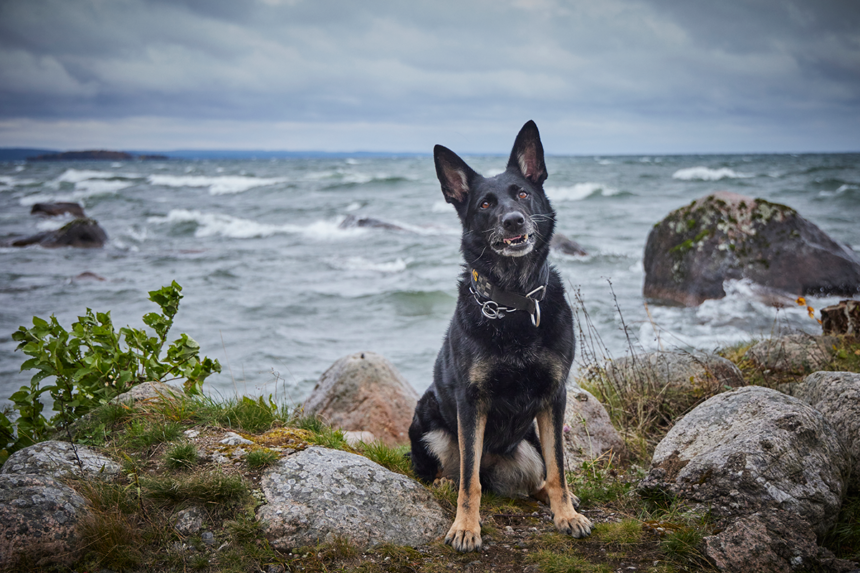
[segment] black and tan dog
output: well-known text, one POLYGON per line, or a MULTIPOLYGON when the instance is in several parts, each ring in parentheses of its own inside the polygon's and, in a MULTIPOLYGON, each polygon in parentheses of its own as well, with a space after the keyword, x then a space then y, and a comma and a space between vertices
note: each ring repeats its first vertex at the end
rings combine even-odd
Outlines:
POLYGON ((437 145, 433 151, 437 173, 446 200, 454 205, 463 225, 461 248, 465 261, 455 313, 434 366, 434 381, 418 403, 410 430, 413 466, 419 477, 429 482, 444 477, 459 483, 457 515, 445 541, 461 552, 481 548, 479 508, 482 486, 504 495, 528 494, 550 505, 556 528, 579 538, 591 534, 591 522, 575 510, 566 485, 561 437, 566 400, 565 384, 574 355, 572 316, 559 275, 546 261, 556 216, 541 186, 547 177, 542 144, 536 124, 529 120, 518 134, 505 172, 490 178, 481 177, 451 150, 437 145))

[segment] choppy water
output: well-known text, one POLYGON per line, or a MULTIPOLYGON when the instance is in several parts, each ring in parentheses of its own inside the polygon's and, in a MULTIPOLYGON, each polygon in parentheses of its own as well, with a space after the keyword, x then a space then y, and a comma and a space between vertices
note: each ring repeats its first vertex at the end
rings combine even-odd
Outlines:
MULTIPOLYGON (((66 328, 84 309, 111 310, 115 324, 141 326, 140 316, 155 309, 145 293, 176 280, 185 290, 174 333, 187 332, 201 344, 204 354, 220 359, 225 371, 207 383, 222 394, 263 392, 298 401, 305 397, 321 373, 336 359, 353 351, 372 350, 387 356, 420 392, 431 382, 432 364, 453 309, 459 265, 459 223, 453 208, 443 202, 431 156, 410 158, 243 160, 100 163, 0 164, 0 237, 29 234, 63 224, 29 216, 29 207, 38 201, 78 200, 109 234, 110 244, 103 250, 0 248, 0 397, 7 397, 31 375, 17 371, 23 359, 10 334, 36 316, 55 314, 66 328), (349 214, 376 218, 404 227, 403 231, 369 228, 342 229, 337 226, 349 214), (85 270, 107 280, 74 279, 85 270)), ((551 256, 571 290, 578 289, 600 337, 614 355, 623 354, 628 344, 606 279, 610 280, 630 332, 644 348, 691 346, 706 349, 770 333, 776 323, 815 331, 820 327, 799 308, 776 310, 757 301, 746 284, 732 285, 728 297, 690 309, 649 304, 649 320, 641 293, 643 248, 650 228, 672 210, 713 191, 725 189, 790 205, 838 240, 860 250, 860 154, 828 155, 549 157, 546 189, 558 213, 558 230, 581 243, 590 254, 585 257, 551 256)), ((502 171, 504 157, 470 157, 467 161, 486 176, 502 171)), ((838 299, 812 301, 817 309, 838 299)))

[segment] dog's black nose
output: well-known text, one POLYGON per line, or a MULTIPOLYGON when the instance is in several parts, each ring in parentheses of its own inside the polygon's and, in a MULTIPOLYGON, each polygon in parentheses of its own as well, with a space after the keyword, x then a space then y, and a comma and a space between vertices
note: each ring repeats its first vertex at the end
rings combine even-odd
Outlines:
POLYGON ((523 214, 518 212, 513 212, 505 214, 502 220, 502 224, 505 230, 513 232, 519 231, 523 228, 525 221, 523 214))

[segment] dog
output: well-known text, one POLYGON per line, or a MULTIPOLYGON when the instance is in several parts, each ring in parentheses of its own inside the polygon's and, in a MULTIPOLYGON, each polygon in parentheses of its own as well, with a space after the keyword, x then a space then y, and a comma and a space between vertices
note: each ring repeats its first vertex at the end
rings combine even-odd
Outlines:
POLYGON ((490 178, 480 176, 452 151, 438 144, 434 149, 435 168, 446 201, 454 205, 463 227, 461 250, 465 261, 456 308, 434 366, 434 381, 417 404, 409 433, 415 474, 426 483, 445 478, 459 484, 456 517, 444 540, 461 553, 481 549, 480 502, 482 487, 507 496, 527 494, 549 505, 556 528, 577 538, 591 534, 591 521, 576 511, 565 479, 562 440, 563 419, 566 405, 566 382, 575 352, 572 314, 558 273, 546 262, 556 217, 542 186, 548 175, 537 124, 529 120, 517 135, 505 172, 490 178))

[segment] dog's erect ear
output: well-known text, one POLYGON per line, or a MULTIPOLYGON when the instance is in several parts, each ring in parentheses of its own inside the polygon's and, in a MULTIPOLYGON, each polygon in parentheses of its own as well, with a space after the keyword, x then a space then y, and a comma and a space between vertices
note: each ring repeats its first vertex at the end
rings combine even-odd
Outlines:
POLYGON ((434 159, 438 178, 441 184, 443 193, 447 202, 452 203, 456 206, 464 204, 467 199, 470 187, 477 173, 473 170, 456 154, 444 146, 436 145, 434 149, 434 159))
POLYGON ((521 129, 515 141, 507 167, 516 167, 523 176, 537 185, 541 185, 547 178, 547 172, 544 160, 544 153, 538 129, 534 121, 530 120, 521 129))

